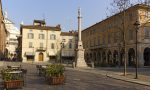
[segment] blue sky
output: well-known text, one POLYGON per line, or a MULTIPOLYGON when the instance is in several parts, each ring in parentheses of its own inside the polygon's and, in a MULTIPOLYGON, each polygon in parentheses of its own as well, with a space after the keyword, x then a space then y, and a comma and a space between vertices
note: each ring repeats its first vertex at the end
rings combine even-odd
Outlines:
POLYGON ((8 15, 8 16, 16 25, 19 29, 21 21, 23 21, 25 25, 32 24, 34 19, 45 19, 47 23, 47 25, 51 26, 55 26, 60 23, 63 30, 64 31, 68 31, 72 29, 75 30, 77 29, 77 11, 80 6, 82 10, 82 15, 83 19, 82 24, 82 29, 84 29, 106 18, 106 13, 108 13, 107 8, 108 7, 110 6, 110 1, 113 1, 111 0, 2 0, 3 7, 3 11, 7 11, 8 15))

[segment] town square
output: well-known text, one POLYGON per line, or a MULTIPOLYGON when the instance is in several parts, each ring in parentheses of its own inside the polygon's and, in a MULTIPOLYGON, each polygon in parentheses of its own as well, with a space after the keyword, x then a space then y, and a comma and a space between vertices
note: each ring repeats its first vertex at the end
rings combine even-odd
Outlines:
POLYGON ((150 0, 103 0, 105 1, 97 0, 89 0, 85 1, 77 0, 76 1, 72 0, 38 0, 14 0, 12 1, 0 0, 0 23, 0 90, 150 90, 150 0))

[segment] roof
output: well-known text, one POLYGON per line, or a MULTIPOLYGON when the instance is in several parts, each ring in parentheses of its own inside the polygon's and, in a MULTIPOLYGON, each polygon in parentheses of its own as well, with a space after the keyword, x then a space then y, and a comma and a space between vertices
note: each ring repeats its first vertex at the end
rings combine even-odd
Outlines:
POLYGON ((34 23, 37 23, 46 24, 45 20, 34 20, 34 23))
POLYGON ((61 28, 59 27, 55 27, 47 26, 43 26, 31 25, 21 25, 21 29, 24 28, 29 29, 33 29, 44 30, 48 30, 61 31, 61 28))
MULTIPOLYGON (((116 14, 105 19, 87 28, 81 31, 83 32, 89 29, 90 28, 91 28, 95 26, 108 20, 111 18, 112 18, 118 15, 123 13, 123 10, 122 12, 116 13, 116 14)), ((125 10, 126 11, 127 11, 132 8, 132 9, 135 8, 140 8, 138 7, 142 8, 146 8, 150 9, 150 6, 149 5, 141 4, 137 4, 133 6, 132 6, 125 10)))
POLYGON ((61 32, 61 36, 78 36, 78 33, 76 32, 61 32))

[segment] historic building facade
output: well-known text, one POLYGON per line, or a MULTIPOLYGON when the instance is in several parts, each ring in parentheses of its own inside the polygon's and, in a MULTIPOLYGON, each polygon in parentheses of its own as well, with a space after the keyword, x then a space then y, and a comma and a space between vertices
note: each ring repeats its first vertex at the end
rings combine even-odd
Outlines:
POLYGON ((150 66, 150 6, 145 5, 141 4, 137 4, 137 5, 131 7, 124 11, 107 18, 107 19, 104 20, 89 27, 82 31, 82 39, 85 50, 86 63, 87 62, 88 63, 92 61, 94 61, 95 65, 106 66, 111 66, 122 65, 124 64, 124 60, 128 61, 127 62, 127 65, 132 66, 136 65, 135 64, 136 48, 136 28, 134 24, 137 20, 140 24, 140 25, 138 29, 137 38, 137 42, 138 42, 137 46, 138 46, 137 52, 138 61, 140 66, 150 66), (125 59, 124 58, 125 55, 125 59))
POLYGON ((61 32, 61 28, 60 25, 55 26, 57 27, 46 26, 46 22, 43 20, 34 20, 33 25, 21 25, 21 37, 18 38, 19 42, 19 46, 18 49, 20 53, 20 56, 18 57, 22 58, 22 61, 25 62, 46 62, 48 61, 53 63, 54 62, 60 62, 65 58, 70 58, 74 57, 74 51, 76 35, 75 32, 61 32))
POLYGON ((2 1, 0 0, 0 59, 4 58, 5 56, 6 40, 7 33, 4 22, 4 17, 2 9, 2 1))
POLYGON ((21 54, 23 62, 31 61, 38 62, 48 61, 52 59, 57 59, 59 58, 60 44, 60 36, 59 38, 61 31, 61 29, 59 25, 55 27, 46 26, 46 22, 43 20, 34 20, 33 25, 21 25, 21 39, 22 37, 21 41, 22 45, 21 43, 21 54))
POLYGON ((7 33, 6 45, 6 49, 5 52, 7 57, 11 59, 17 56, 16 54, 17 54, 16 50, 18 46, 18 42, 17 38, 20 34, 19 30, 18 30, 16 26, 15 28, 15 25, 12 21, 8 19, 7 14, 7 12, 5 12, 4 19, 4 23, 6 27, 7 33))
POLYGON ((75 60, 76 53, 75 52, 75 51, 77 47, 78 33, 75 31, 70 31, 68 32, 61 32, 61 36, 60 34, 61 38, 61 54, 62 58, 61 56, 62 61, 67 61, 70 60, 68 61, 72 60, 71 61, 75 60))

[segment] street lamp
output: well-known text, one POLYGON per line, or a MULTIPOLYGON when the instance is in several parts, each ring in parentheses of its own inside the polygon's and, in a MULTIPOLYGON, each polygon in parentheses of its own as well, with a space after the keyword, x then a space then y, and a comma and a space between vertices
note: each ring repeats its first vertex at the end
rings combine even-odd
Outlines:
POLYGON ((34 54, 34 47, 31 48, 33 48, 33 53, 32 51, 33 58, 32 63, 33 65, 35 55, 34 54))
POLYGON ((60 63, 62 63, 62 59, 61 61, 62 55, 62 45, 63 43, 61 41, 60 46, 60 63))
POLYGON ((64 38, 60 44, 60 63, 62 63, 62 48, 64 48, 64 44, 66 41, 64 38))
POLYGON ((135 41, 136 47, 136 58, 135 56, 136 62, 136 74, 135 79, 138 79, 138 66, 137 53, 137 47, 138 41, 137 36, 140 23, 139 23, 137 20, 134 24, 136 31, 136 43, 135 41))

